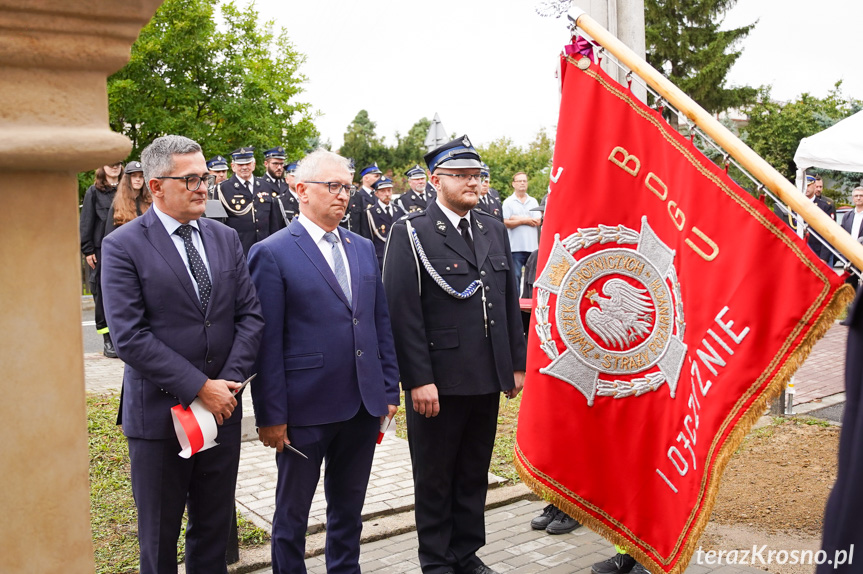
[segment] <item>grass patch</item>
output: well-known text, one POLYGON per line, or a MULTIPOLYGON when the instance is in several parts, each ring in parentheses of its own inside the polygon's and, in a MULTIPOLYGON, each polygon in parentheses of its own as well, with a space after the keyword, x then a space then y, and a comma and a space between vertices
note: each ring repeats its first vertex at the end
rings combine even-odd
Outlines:
MULTIPOLYGON (((91 528, 97 574, 111 574, 137 572, 139 549, 137 537, 136 511, 132 494, 130 476, 130 466, 126 441, 119 427, 115 424, 119 401, 118 395, 102 396, 88 395, 87 401, 90 465, 89 470, 90 484, 91 528)), ((239 516, 238 529, 241 548, 261 545, 269 540, 270 534, 239 516)), ((182 561, 184 554, 184 537, 181 535, 178 545, 178 561, 182 561)))
POLYGON ((826 427, 824 428, 836 426, 829 421, 809 416, 795 416, 790 419, 793 423, 806 425, 813 426, 826 427))
MULTIPOLYGON (((489 471, 498 476, 509 479, 513 484, 519 483, 520 479, 513 463, 518 414, 522 395, 508 401, 501 394, 497 433, 489 471)), ((407 432, 404 405, 405 405, 403 392, 401 398, 401 406, 395 418, 396 424, 396 436, 403 439, 407 439, 407 432)))

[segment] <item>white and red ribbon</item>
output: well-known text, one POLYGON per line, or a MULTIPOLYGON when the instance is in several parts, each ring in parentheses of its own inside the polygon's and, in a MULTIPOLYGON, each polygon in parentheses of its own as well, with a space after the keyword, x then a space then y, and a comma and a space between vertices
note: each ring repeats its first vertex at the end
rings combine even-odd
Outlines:
POLYGON ((182 448, 179 456, 187 459, 198 452, 211 448, 217 445, 215 441, 218 431, 214 415, 205 407, 200 399, 196 398, 187 410, 181 405, 175 405, 171 410, 174 427, 178 440, 182 448))

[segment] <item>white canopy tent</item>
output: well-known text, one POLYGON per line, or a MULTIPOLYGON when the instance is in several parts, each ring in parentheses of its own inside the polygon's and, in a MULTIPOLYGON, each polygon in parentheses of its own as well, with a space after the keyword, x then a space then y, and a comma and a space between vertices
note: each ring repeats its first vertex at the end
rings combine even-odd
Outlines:
POLYGON ((863 172, 863 110, 812 136, 802 139, 794 156, 794 161, 798 169, 797 174, 798 188, 802 183, 802 175, 805 170, 812 167, 841 171, 858 172, 863 172))

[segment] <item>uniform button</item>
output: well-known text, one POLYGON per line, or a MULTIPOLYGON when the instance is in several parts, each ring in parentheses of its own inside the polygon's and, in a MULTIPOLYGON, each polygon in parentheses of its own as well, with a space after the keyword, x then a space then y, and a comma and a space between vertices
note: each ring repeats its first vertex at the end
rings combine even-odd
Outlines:
POLYGON ((450 271, 452 269, 449 267, 450 266, 446 267, 446 271, 450 271))
POLYGON ((493 320, 491 320, 490 323, 491 326, 494 326, 495 325, 495 321, 493 320))
POLYGON ((490 309, 493 308, 493 303, 489 302, 488 304, 488 308, 490 309))
POLYGON ((435 343, 431 342, 429 343, 430 347, 432 347, 435 345, 433 344, 435 343))
POLYGON ((486 272, 484 270, 480 272, 481 276, 486 276, 486 272))
POLYGON ((209 321, 205 321, 205 325, 206 327, 210 327, 211 326, 211 322, 209 321))
POLYGON ((356 325, 358 324, 358 319, 354 318, 353 320, 353 324, 356 325))
POLYGON ((361 357, 363 353, 362 350, 357 350, 356 354, 357 354, 358 357, 361 357))
POLYGON ((207 357, 206 360, 207 363, 209 364, 213 362, 213 359, 211 357, 207 357))

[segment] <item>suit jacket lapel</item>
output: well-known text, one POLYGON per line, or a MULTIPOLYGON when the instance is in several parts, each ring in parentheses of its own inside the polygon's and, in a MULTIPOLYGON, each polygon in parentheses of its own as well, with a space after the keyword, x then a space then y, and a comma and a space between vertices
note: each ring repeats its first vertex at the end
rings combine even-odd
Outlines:
POLYGON ((175 274, 196 308, 203 314, 203 311, 189 272, 180 255, 172 239, 161 222, 155 214, 154 210, 150 209, 142 217, 141 223, 145 228, 145 235, 155 249, 175 274))
MULTIPOLYGON (((302 224, 295 218, 289 226, 290 231, 295 237, 298 245, 310 260, 320 273, 324 279, 345 304, 350 308, 350 304, 347 299, 332 270, 318 247, 302 224)), ((353 284, 353 278, 352 281, 352 288, 355 293, 353 284)), ((352 269, 352 278, 355 276, 352 269)))
POLYGON ((472 227, 473 237, 476 253, 477 267, 481 268, 487 257, 491 243, 489 239, 486 235, 487 229, 485 225, 481 223, 477 217, 472 217, 474 222, 472 227))

